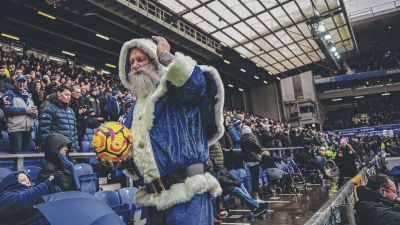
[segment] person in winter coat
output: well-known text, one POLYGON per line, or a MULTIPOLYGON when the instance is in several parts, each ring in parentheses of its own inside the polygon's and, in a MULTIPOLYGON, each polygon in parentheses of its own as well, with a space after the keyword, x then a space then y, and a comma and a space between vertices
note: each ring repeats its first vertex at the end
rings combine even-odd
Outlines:
POLYGON ((32 224, 39 225, 50 224, 41 213, 32 206, 43 202, 41 196, 59 192, 59 189, 56 187, 60 180, 58 176, 54 176, 37 185, 32 186, 29 177, 22 171, 17 171, 6 176, 0 183, 0 225, 21 225, 32 224))
POLYGON ((355 162, 356 156, 356 152, 355 152, 350 144, 348 144, 346 138, 342 138, 340 141, 340 145, 338 150, 336 156, 335 160, 338 165, 339 169, 339 175, 338 186, 340 187, 343 185, 344 181, 344 177, 352 177, 356 175, 358 171, 357 170, 355 162))
POLYGON ((238 119, 234 121, 232 125, 228 126, 228 132, 230 135, 233 142, 233 149, 239 149, 241 148, 240 145, 241 132, 242 122, 238 119))
POLYGON ((254 197, 258 199, 259 184, 259 163, 261 159, 261 148, 257 138, 251 130, 251 129, 247 124, 242 127, 242 131, 241 135, 240 144, 242 151, 243 157, 243 161, 244 161, 246 166, 249 168, 251 175, 252 183, 251 181, 252 187, 252 193, 254 197))
POLYGON ((70 103, 72 88, 68 85, 62 84, 58 87, 56 95, 49 96, 48 103, 44 103, 44 106, 39 116, 39 124, 38 137, 40 142, 42 142, 46 139, 49 134, 54 133, 58 133, 63 135, 67 137, 72 143, 70 151, 75 152, 79 151, 78 137, 76 117, 74 111, 67 105, 70 103))
POLYGON ((61 175, 60 187, 62 191, 72 191, 77 189, 73 163, 69 161, 68 156, 69 150, 72 146, 72 142, 64 136, 60 134, 53 133, 48 136, 42 144, 41 149, 45 154, 46 164, 43 165, 38 177, 38 182, 43 182, 56 172, 61 175))
POLYGON ((397 197, 397 190, 395 182, 389 177, 385 175, 380 174, 373 176, 368 178, 368 182, 366 186, 360 186, 357 190, 357 194, 359 201, 355 204, 356 214, 356 218, 357 224, 368 225, 396 225, 400 224, 400 202, 397 197))

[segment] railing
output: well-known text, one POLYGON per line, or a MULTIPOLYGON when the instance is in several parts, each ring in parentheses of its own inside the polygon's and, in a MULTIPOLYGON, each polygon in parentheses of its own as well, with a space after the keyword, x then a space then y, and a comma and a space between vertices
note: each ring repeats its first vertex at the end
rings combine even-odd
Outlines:
POLYGON ((396 1, 390 2, 378 5, 364 9, 356 11, 349 13, 349 17, 350 19, 362 16, 372 15, 377 13, 389 10, 397 10, 400 6, 400 0, 398 0, 396 1))
MULTIPOLYGON (((44 158, 44 153, 30 153, 26 154, 12 154, 0 155, 0 160, 8 160, 13 159, 14 161, 15 168, 18 170, 22 169, 24 165, 24 160, 27 159, 40 159, 44 158)), ((72 158, 88 158, 96 156, 97 155, 93 152, 91 153, 71 153, 68 155, 72 158)))
MULTIPOLYGON (((282 151, 291 150, 301 150, 305 148, 298 146, 296 147, 288 147, 272 148, 262 148, 262 150, 275 151, 279 151, 279 153, 278 153, 281 158, 282 156, 282 151)), ((240 149, 232 149, 235 152, 239 152, 242 150, 240 149)), ((231 149, 222 149, 225 151, 230 151, 231 149)))

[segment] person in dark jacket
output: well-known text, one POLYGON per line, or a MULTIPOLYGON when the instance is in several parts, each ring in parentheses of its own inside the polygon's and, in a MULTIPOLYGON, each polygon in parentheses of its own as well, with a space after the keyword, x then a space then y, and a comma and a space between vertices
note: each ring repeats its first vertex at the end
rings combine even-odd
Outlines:
POLYGON ((47 136, 40 149, 45 153, 46 164, 43 165, 38 177, 38 182, 43 182, 56 172, 61 175, 62 182, 60 183, 60 187, 62 191, 69 191, 76 190, 77 188, 75 180, 76 180, 74 172, 73 164, 69 161, 68 157, 68 153, 73 143, 67 138, 60 134, 54 133, 47 136))
POLYGON ((118 97, 121 93, 119 90, 115 89, 114 89, 111 94, 112 95, 108 97, 107 104, 107 112, 108 116, 107 120, 110 121, 118 121, 121 111, 121 105, 118 101, 117 99, 118 97))
POLYGON ((78 137, 77 128, 77 124, 75 114, 72 109, 68 107, 71 97, 71 92, 72 90, 69 85, 61 84, 58 88, 56 96, 49 97, 49 103, 45 104, 39 116, 39 129, 38 133, 39 141, 43 142, 49 134, 54 133, 58 133, 63 135, 67 137, 72 143, 71 151, 75 152, 79 151, 78 137))
POLYGON ((262 201, 258 201, 257 199, 252 198, 242 183, 233 177, 224 166, 218 166, 213 159, 212 165, 213 163, 213 169, 212 173, 218 180, 220 184, 224 194, 229 194, 234 196, 244 201, 245 203, 254 214, 256 217, 266 212, 269 202, 262 201))
POLYGON ((366 186, 360 186, 357 190, 357 194, 359 201, 355 204, 356 214, 356 218, 357 224, 364 225, 396 225, 400 224, 400 202, 397 197, 397 189, 394 181, 389 177, 385 175, 380 174, 373 176, 368 178, 368 182, 366 186))
POLYGON ((51 194, 59 191, 56 185, 59 181, 58 177, 53 175, 51 178, 35 186, 32 186, 29 177, 22 171, 17 171, 6 176, 0 183, 0 225, 21 225, 32 224, 39 225, 50 224, 41 213, 32 206, 43 202, 40 196, 51 194))
POLYGON ((236 119, 232 124, 233 125, 228 126, 227 130, 230 135, 233 142, 233 149, 240 149, 240 145, 241 131, 242 123, 240 120, 236 119))
POLYGON ((350 144, 348 144, 346 138, 342 138, 340 141, 340 145, 338 150, 336 156, 335 160, 338 165, 339 171, 339 175, 338 186, 340 187, 343 185, 344 181, 344 177, 352 177, 356 175, 357 175, 357 170, 355 162, 356 156, 356 152, 355 152, 350 144))
POLYGON ((259 183, 259 164, 261 157, 261 148, 257 138, 251 130, 251 129, 247 124, 242 127, 242 131, 241 135, 240 144, 242 151, 243 157, 243 161, 244 161, 246 166, 249 168, 251 175, 252 183, 251 181, 252 187, 252 193, 256 199, 258 199, 259 183))

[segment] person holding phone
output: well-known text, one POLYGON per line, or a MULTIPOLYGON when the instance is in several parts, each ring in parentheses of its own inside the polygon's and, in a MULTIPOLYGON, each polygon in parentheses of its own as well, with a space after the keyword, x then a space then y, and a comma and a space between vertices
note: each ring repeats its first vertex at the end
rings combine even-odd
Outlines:
POLYGON ((38 110, 33 101, 30 94, 27 89, 27 78, 24 74, 20 74, 16 76, 15 83, 15 87, 5 93, 9 104, 4 104, 3 109, 6 119, 6 125, 7 125, 10 138, 10 149, 7 151, 10 153, 14 153, 22 151, 28 151, 30 143, 32 139, 31 135, 33 124, 34 119, 38 116, 38 110))

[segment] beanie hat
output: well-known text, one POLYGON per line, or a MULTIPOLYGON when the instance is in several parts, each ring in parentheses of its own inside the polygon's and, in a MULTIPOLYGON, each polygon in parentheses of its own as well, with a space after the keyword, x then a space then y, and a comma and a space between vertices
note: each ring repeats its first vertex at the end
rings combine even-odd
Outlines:
POLYGON ((233 123, 233 126, 237 127, 241 125, 243 123, 239 120, 235 120, 233 123))

